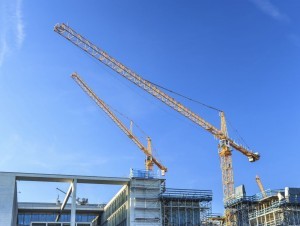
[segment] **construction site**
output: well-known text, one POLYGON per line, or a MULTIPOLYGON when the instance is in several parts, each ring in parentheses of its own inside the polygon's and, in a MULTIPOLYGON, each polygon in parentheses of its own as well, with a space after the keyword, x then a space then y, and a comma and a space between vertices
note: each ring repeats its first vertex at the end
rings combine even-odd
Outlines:
POLYGON ((253 226, 300 225, 300 188, 285 187, 273 190, 265 188, 259 176, 255 176, 259 193, 252 195, 247 195, 244 185, 235 187, 232 157, 232 151, 235 150, 237 155, 243 155, 255 168, 255 162, 260 160, 260 154, 237 142, 228 135, 226 116, 223 111, 216 109, 220 117, 220 128, 215 126, 165 92, 166 89, 147 80, 119 61, 66 24, 61 23, 55 25, 54 32, 90 56, 116 74, 141 89, 179 114, 217 139, 218 143, 215 148, 219 154, 221 172, 224 209, 224 213, 216 214, 212 208, 213 196, 212 190, 200 189, 169 188, 165 175, 170 173, 167 166, 155 156, 152 150, 152 141, 149 136, 145 142, 139 139, 133 131, 134 124, 132 122, 129 127, 119 118, 112 108, 93 91, 78 73, 71 72, 71 77, 83 91, 83 95, 87 95, 108 117, 137 147, 145 157, 145 169, 131 169, 128 177, 117 177, 52 174, 37 174, 14 172, 0 172, 0 226, 149 226, 222 226, 253 226), (18 202, 18 185, 19 181, 69 183, 69 189, 65 191, 63 200, 53 203, 18 202), (89 203, 87 199, 78 199, 77 188, 80 184, 115 185, 123 186, 108 203, 99 204, 89 203))
POLYGON ((17 173, 0 173, 1 183, 0 197, 2 202, 1 215, 2 222, 8 225, 29 226, 65 226, 76 225, 80 226, 117 225, 204 225, 211 214, 212 191, 207 190, 173 189, 165 188, 165 180, 158 175, 152 172, 144 170, 134 170, 132 169, 128 178, 95 177, 91 176, 82 176, 60 175, 17 173), (54 203, 17 202, 17 181, 29 181, 38 183, 65 182, 70 183, 70 188, 66 193, 63 201, 54 203), (78 199, 76 191, 81 184, 114 185, 124 185, 107 204, 91 204, 85 199, 78 199), (71 203, 67 203, 70 197, 71 203))
MULTIPOLYGON (((285 189, 275 190, 263 190, 262 192, 252 196, 247 196, 246 193, 235 194, 236 197, 228 201, 225 206, 226 209, 232 211, 232 215, 235 218, 230 221, 235 222, 235 225, 299 225, 299 202, 300 188, 292 188, 286 187, 285 189)), ((237 189, 244 192, 245 190, 243 186, 242 186, 237 189)))

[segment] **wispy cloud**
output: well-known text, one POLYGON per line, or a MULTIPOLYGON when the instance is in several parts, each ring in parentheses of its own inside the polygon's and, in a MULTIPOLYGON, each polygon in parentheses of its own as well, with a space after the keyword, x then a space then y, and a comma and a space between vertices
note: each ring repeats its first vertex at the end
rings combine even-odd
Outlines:
POLYGON ((23 19, 22 10, 22 0, 13 0, 11 1, 1 1, 0 6, 0 13, 1 11, 0 20, 0 67, 2 66, 5 60, 11 49, 16 48, 20 48, 24 41, 25 36, 23 19))
POLYGON ((26 135, 17 132, 13 132, 6 135, 4 140, 0 142, 0 170, 11 171, 41 171, 51 173, 59 172, 60 171, 65 172, 69 170, 76 172, 75 168, 82 173, 86 172, 91 173, 95 168, 104 167, 112 161, 109 157, 94 158, 92 159, 86 157, 86 150, 76 149, 66 149, 61 147, 57 147, 56 143, 56 139, 48 143, 39 140, 37 141, 26 136, 26 135))
POLYGON ((276 20, 281 21, 289 21, 289 17, 283 13, 269 0, 249 0, 256 5, 256 7, 267 15, 271 17, 276 20))
POLYGON ((25 37, 24 28, 22 13, 22 0, 17 0, 16 7, 16 28, 17 34, 16 36, 18 45, 21 46, 23 42, 25 37))

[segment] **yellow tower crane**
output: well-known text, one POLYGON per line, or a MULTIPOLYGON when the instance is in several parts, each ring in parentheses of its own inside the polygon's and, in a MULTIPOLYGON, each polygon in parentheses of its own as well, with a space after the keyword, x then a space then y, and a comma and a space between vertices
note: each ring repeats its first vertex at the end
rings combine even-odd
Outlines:
MULTIPOLYGON (((154 84, 144 79, 139 75, 121 63, 78 33, 70 27, 63 23, 55 25, 54 30, 56 32, 84 51, 104 64, 139 87, 146 91, 161 101, 187 118, 209 132, 219 140, 219 154, 221 163, 223 190, 223 199, 224 203, 234 197, 234 185, 232 163, 231 148, 233 148, 247 157, 250 162, 254 162, 260 159, 260 155, 251 151, 239 144, 229 137, 228 137, 224 112, 220 112, 221 122, 221 130, 220 130, 189 109, 161 90, 154 84)), ((231 215, 230 211, 226 213, 226 225, 232 225, 230 222, 231 215)))
POLYGON ((257 174, 256 179, 256 181, 259 188, 264 198, 268 197, 267 196, 267 195, 264 188, 260 178, 257 174))
POLYGON ((148 136, 147 139, 147 147, 144 146, 139 140, 132 132, 132 130, 128 129, 122 122, 121 120, 117 118, 115 114, 110 110, 109 106, 94 93, 80 77, 77 73, 73 73, 71 76, 77 83, 94 101, 116 124, 139 148, 139 149, 143 151, 146 156, 146 162, 145 160, 146 169, 149 170, 153 171, 153 167, 154 163, 161 171, 161 175, 165 175, 165 172, 167 172, 167 168, 158 161, 152 154, 152 149, 151 140, 148 136))

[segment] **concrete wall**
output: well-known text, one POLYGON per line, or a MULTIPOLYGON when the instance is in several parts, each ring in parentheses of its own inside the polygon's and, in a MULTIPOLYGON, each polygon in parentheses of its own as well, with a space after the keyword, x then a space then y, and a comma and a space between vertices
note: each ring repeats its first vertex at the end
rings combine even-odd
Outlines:
POLYGON ((130 222, 129 225, 140 226, 162 226, 161 215, 161 204, 159 199, 159 195, 161 191, 161 186, 162 180, 158 179, 150 179, 136 178, 131 180, 130 184, 129 207, 129 218, 130 222))
POLYGON ((162 180, 153 178, 148 179, 142 178, 131 179, 129 186, 125 185, 104 208, 104 212, 101 218, 101 226, 161 226, 161 204, 159 199, 159 195, 161 191, 161 186, 162 180))
POLYGON ((128 213, 128 186, 126 185, 121 188, 121 189, 113 198, 104 208, 104 212, 101 218, 101 225, 104 226, 124 226, 128 225, 127 221, 129 220, 127 219, 128 213))
POLYGON ((16 226, 17 224, 17 193, 16 180, 15 176, 11 175, 0 175, 0 225, 3 226, 16 226))

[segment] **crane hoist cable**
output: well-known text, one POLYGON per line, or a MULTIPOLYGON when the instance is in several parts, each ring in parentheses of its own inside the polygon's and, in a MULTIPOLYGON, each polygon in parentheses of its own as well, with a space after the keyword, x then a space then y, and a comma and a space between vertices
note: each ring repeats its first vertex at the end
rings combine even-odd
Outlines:
POLYGON ((139 130, 144 137, 142 138, 147 137, 147 135, 145 131, 134 121, 126 115, 123 113, 117 110, 117 109, 106 103, 107 107, 111 109, 114 113, 115 112, 122 117, 126 119, 130 122, 130 130, 132 133, 133 127, 133 126, 139 130))
POLYGON ((186 117, 210 133, 219 140, 219 153, 221 164, 223 187, 223 191, 224 203, 225 203, 234 196, 234 192, 233 173, 231 155, 231 148, 233 148, 247 157, 250 162, 254 162, 259 160, 260 156, 257 152, 255 153, 247 148, 239 144, 229 137, 224 129, 226 129, 226 121, 224 112, 220 112, 221 122, 221 129, 217 128, 192 111, 164 92, 158 87, 146 80, 129 68, 127 67, 100 48, 78 33, 66 24, 63 23, 55 25, 54 30, 56 32, 78 47, 116 72, 121 76, 127 79, 164 103, 174 110, 186 117))
POLYGON ((98 97, 87 85, 77 73, 73 73, 71 76, 74 80, 83 90, 86 94, 90 96, 99 107, 106 113, 123 132, 139 147, 141 151, 143 151, 146 156, 146 162, 145 160, 146 169, 149 170, 153 170, 153 164, 155 164, 161 171, 162 175, 165 175, 165 172, 167 172, 167 168, 156 158, 154 157, 152 153, 152 149, 151 138, 147 136, 147 147, 144 146, 137 137, 133 134, 132 130, 128 129, 121 120, 116 117, 116 116, 105 102, 98 97))
MULTIPOLYGON (((170 89, 156 83, 154 83, 148 80, 145 81, 147 81, 155 86, 156 86, 168 92, 183 98, 187 100, 203 106, 209 109, 219 112, 219 114, 222 112, 224 111, 220 109, 210 105, 206 104, 205 103, 187 96, 185 95, 170 89)), ((238 138, 237 138, 240 143, 243 143, 249 150, 249 146, 245 140, 240 134, 239 132, 232 124, 227 117, 226 121, 227 121, 230 128, 231 128, 238 138)), ((114 109, 110 106, 108 106, 112 109, 122 115, 124 115, 123 114, 114 109)), ((111 75, 113 75, 109 70, 105 70, 111 75)), ((127 85, 126 86, 126 87, 131 89, 131 87, 127 85)), ((125 116, 123 116, 127 118, 129 117, 125 116)), ((107 68, 106 68, 104 69, 109 69, 107 68)), ((142 131, 141 128, 140 130, 142 131)))
POLYGON ((210 109, 220 112, 221 112, 223 111, 217 108, 212 106, 211 106, 199 101, 191 98, 179 93, 167 88, 157 84, 158 83, 154 83, 148 80, 145 80, 155 86, 160 88, 164 90, 179 96, 191 101, 199 104, 210 109))
MULTIPOLYGON (((204 103, 200 101, 194 99, 182 94, 165 87, 152 82, 148 80, 145 80, 152 84, 164 90, 174 94, 178 96, 182 97, 188 100, 201 105, 205 107, 216 111, 220 113, 224 111, 220 109, 204 103)), ((246 142, 244 138, 243 138, 235 127, 234 128, 232 124, 227 118, 226 120, 229 125, 236 134, 238 137, 240 142, 244 143, 247 148, 249 148, 249 146, 246 142)))

